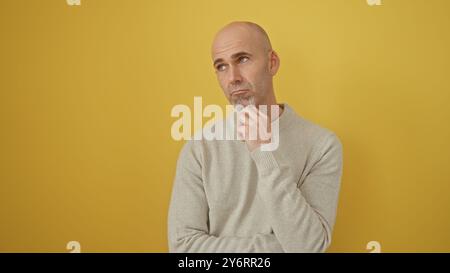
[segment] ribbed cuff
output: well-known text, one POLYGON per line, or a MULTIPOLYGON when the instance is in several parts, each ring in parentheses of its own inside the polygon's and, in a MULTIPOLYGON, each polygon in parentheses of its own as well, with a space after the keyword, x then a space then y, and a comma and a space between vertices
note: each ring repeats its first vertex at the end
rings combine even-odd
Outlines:
POLYGON ((274 152, 266 151, 262 151, 258 148, 251 152, 251 156, 253 159, 259 171, 264 173, 272 171, 274 169, 279 169, 279 165, 273 153, 274 152))

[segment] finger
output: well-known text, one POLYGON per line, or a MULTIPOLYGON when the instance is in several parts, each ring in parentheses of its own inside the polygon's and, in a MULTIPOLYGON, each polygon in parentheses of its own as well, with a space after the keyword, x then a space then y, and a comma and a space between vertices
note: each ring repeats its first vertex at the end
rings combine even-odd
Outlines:
POLYGON ((238 136, 238 140, 245 140, 245 126, 240 126, 237 128, 238 136))
POLYGON ((238 117, 240 124, 247 125, 249 124, 249 119, 250 121, 249 114, 250 113, 243 111, 240 113, 239 113, 238 117))

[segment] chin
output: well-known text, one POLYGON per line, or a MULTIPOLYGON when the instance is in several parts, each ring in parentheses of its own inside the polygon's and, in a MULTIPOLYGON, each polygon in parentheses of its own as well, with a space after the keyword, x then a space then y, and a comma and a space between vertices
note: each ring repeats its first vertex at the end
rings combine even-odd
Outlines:
POLYGON ((239 104, 245 106, 243 107, 250 105, 255 105, 255 98, 252 96, 248 97, 246 97, 238 98, 234 100, 233 99, 233 104, 235 105, 239 104))

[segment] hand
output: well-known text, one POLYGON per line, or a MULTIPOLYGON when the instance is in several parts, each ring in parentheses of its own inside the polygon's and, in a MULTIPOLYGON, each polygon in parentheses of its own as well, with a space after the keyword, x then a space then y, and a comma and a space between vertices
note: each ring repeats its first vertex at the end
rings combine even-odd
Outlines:
POLYGON ((271 120, 265 111, 258 110, 254 105, 248 105, 240 111, 238 111, 238 123, 237 130, 239 139, 245 141, 250 152, 252 152, 263 144, 267 144, 271 142, 272 133, 271 132, 271 120))

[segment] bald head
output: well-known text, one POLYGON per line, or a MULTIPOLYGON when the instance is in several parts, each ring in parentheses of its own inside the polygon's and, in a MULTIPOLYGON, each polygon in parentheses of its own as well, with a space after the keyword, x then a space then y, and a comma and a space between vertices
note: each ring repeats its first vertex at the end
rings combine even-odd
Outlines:
POLYGON ((229 46, 234 42, 250 44, 256 49, 262 50, 263 52, 267 52, 272 49, 269 37, 264 29, 256 23, 243 21, 236 21, 228 24, 218 31, 214 38, 212 46, 212 55, 219 53, 225 49, 229 46))
POLYGON ((213 64, 219 82, 228 100, 234 104, 239 104, 243 105, 252 104, 258 105, 262 104, 269 105, 275 104, 275 99, 273 89, 272 77, 276 74, 279 66, 279 59, 272 47, 267 33, 257 24, 250 22, 232 22, 218 31, 214 38, 211 49, 213 64))

